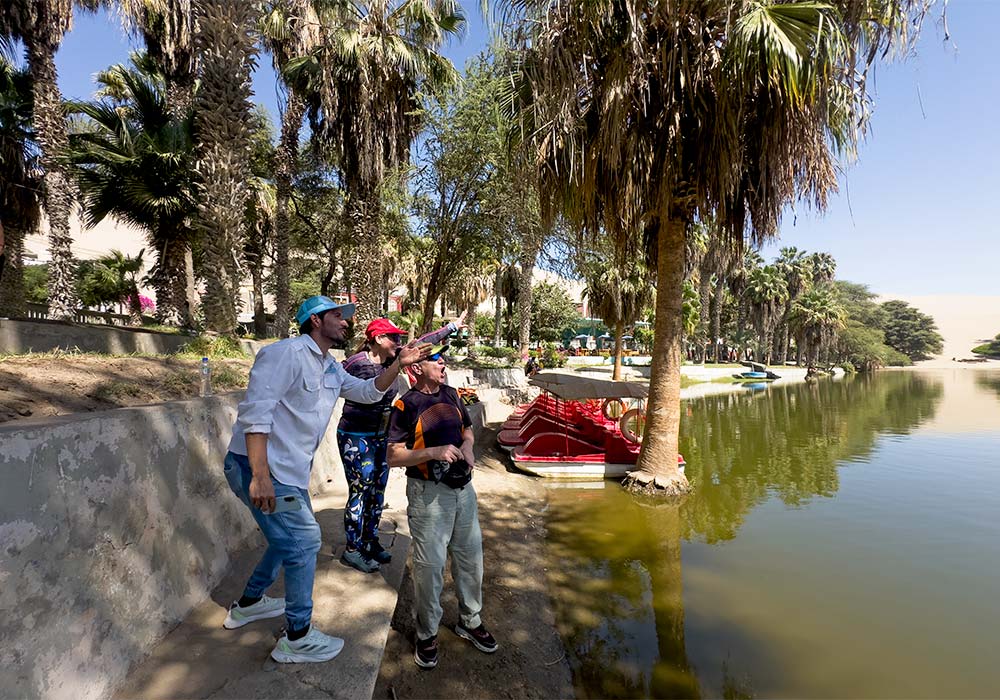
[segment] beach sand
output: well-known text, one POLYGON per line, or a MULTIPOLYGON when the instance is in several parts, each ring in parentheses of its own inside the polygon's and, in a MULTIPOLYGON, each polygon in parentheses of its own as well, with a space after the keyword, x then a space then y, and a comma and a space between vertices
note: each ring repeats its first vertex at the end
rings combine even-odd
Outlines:
POLYGON ((917 368, 1000 368, 1000 361, 994 360, 984 363, 963 363, 956 360, 975 358, 970 349, 990 340, 1000 332, 1000 296, 931 295, 915 296, 884 295, 879 298, 879 302, 898 299, 908 303, 922 312, 933 317, 944 340, 942 353, 934 358, 916 363, 917 368))

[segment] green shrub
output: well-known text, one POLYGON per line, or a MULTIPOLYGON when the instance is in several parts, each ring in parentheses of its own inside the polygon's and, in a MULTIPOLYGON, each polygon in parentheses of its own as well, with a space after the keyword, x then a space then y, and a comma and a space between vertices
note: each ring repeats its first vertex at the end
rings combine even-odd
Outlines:
POLYGON ((911 366, 913 362, 910 357, 901 352, 887 346, 886 345, 885 356, 885 366, 895 367, 906 366, 911 366))
POLYGON ((566 363, 566 357, 558 351, 558 346, 554 343, 546 343, 541 350, 541 354, 540 359, 541 363, 544 368, 555 368, 564 367, 566 363))
POLYGON ((519 348, 503 346, 480 346, 478 350, 480 354, 488 357, 492 357, 511 361, 519 358, 519 348))
POLYGON ((971 350, 972 354, 983 355, 990 357, 1000 357, 1000 334, 998 334, 992 342, 983 344, 976 347, 971 350))

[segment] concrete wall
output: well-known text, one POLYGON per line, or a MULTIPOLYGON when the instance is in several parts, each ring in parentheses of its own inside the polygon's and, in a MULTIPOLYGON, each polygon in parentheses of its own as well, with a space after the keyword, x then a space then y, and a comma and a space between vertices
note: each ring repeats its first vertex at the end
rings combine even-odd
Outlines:
MULTIPOLYGON (((4 476, 0 497, 0 607, 4 612, 0 635, 0 697, 99 698, 107 696, 135 661, 211 592, 228 569, 230 557, 254 537, 257 529, 248 511, 230 492, 221 468, 240 393, 145 407, 121 409, 35 423, 0 427, 0 472, 4 476)), ((316 493, 342 468, 331 429, 317 456, 312 488, 316 493)))
MULTIPOLYGON (((187 335, 149 332, 117 327, 83 326, 52 321, 35 320, 31 321, 0 319, 0 352, 16 354, 33 352, 44 352, 58 349, 69 351, 76 349, 81 351, 111 354, 173 354, 193 338, 187 335)), ((247 353, 254 355, 263 344, 257 341, 241 340, 241 344, 247 353)))
MULTIPOLYGON (((0 608, 5 612, 0 636, 0 697, 101 698, 109 695, 134 663, 211 592, 228 569, 231 557, 258 535, 250 514, 230 492, 221 468, 241 392, 212 397, 0 426, 0 471, 5 476, 0 494, 0 608)), ((344 478, 334 430, 342 402, 338 402, 329 430, 315 457, 310 490, 315 494, 344 478)), ((483 403, 468 407, 477 434, 487 421, 504 420, 512 405, 498 401, 503 389, 482 388, 483 403)), ((516 382, 516 376, 491 376, 494 380, 516 382)))

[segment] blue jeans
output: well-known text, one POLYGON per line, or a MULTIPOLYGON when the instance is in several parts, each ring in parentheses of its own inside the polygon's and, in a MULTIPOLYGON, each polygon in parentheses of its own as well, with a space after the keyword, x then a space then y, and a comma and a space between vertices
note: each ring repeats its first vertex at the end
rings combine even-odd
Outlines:
POLYGON ((337 431, 338 443, 349 490, 349 494, 344 514, 344 524, 347 547, 352 550, 365 549, 377 541, 379 524, 384 505, 384 496, 389 474, 387 459, 387 438, 337 431))
POLYGON ((301 630, 310 624, 313 605, 312 593, 317 557, 321 544, 320 528, 314 516, 308 491, 272 480, 276 497, 291 495, 299 499, 304 506, 299 510, 280 513, 266 514, 252 505, 249 494, 252 472, 247 457, 229 452, 225 458, 224 471, 230 487, 249 509, 268 543, 268 547, 245 587, 243 595, 252 598, 260 597, 276 580, 280 569, 284 567, 286 614, 288 630, 301 630))

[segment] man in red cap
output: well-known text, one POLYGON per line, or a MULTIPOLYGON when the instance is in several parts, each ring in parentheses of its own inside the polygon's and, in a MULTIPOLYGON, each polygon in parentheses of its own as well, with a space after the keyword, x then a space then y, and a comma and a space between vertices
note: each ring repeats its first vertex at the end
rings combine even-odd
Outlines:
MULTIPOLYGON (((349 489, 349 498, 343 514, 347 546, 341 558, 343 562, 365 573, 372 573, 391 560, 391 555, 383 549, 378 538, 378 527, 384 503, 384 494, 388 479, 387 438, 389 418, 397 392, 391 387, 379 402, 368 404, 346 400, 338 429, 338 443, 349 489)), ((378 377, 392 364, 400 350, 405 332, 386 318, 377 318, 369 323, 365 331, 365 341, 353 355, 344 360, 343 365, 347 373, 362 379, 378 377)), ((464 327, 464 311, 457 320, 434 332, 422 336, 418 342, 440 343, 452 333, 464 327)))

